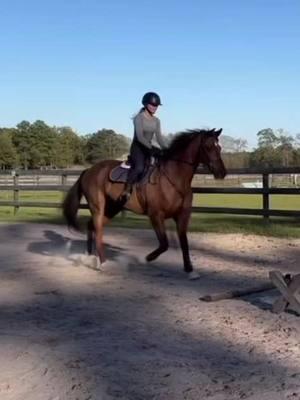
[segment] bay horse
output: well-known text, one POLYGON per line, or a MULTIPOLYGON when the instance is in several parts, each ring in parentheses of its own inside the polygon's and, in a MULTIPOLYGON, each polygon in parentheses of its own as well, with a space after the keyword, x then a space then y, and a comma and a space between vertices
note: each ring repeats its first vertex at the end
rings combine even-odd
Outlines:
POLYGON ((121 161, 115 160, 107 160, 101 161, 83 171, 78 179, 68 192, 62 205, 64 216, 69 227, 79 230, 77 214, 82 196, 86 199, 92 217, 88 225, 88 253, 92 254, 92 242, 95 242, 97 252, 101 265, 105 260, 103 244, 103 226, 124 208, 139 214, 147 215, 151 222, 159 243, 158 247, 145 257, 148 262, 152 261, 168 249, 168 240, 165 227, 165 220, 171 218, 175 221, 183 258, 184 271, 189 274, 190 280, 197 277, 190 258, 187 234, 193 197, 191 183, 197 168, 200 163, 206 166, 216 179, 224 179, 226 171, 221 155, 221 149, 218 139, 223 129, 186 130, 177 134, 166 149, 162 153, 147 182, 135 184, 130 198, 124 206, 120 205, 118 199, 124 189, 124 182, 113 182, 110 178, 112 170, 121 165, 121 161))

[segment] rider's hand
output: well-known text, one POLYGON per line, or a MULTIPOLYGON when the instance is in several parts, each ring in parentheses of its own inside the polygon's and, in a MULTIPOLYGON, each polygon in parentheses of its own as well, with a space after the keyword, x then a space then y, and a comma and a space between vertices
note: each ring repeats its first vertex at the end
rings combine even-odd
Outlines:
POLYGON ((161 150, 161 149, 155 146, 152 146, 151 153, 153 157, 157 157, 161 156, 162 151, 161 150))

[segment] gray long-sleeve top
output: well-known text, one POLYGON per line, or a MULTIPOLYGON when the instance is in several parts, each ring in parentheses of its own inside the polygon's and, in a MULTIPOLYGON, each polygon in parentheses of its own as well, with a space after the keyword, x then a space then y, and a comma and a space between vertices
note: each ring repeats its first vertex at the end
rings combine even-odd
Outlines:
POLYGON ((145 112, 141 112, 135 116, 133 122, 134 120, 134 139, 136 140, 151 150, 152 144, 152 140, 155 133, 157 141, 161 148, 166 148, 167 145, 162 135, 160 121, 156 116, 148 117, 143 113, 145 112))

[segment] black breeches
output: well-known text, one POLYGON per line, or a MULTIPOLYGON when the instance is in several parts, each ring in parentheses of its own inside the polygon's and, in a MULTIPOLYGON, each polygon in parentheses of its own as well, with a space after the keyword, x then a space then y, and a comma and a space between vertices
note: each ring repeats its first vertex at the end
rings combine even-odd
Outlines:
POLYGON ((146 164, 150 159, 150 150, 149 150, 138 143, 134 141, 133 142, 130 151, 130 159, 131 167, 129 171, 128 176, 127 182, 131 184, 136 183, 142 176, 144 172, 146 164))

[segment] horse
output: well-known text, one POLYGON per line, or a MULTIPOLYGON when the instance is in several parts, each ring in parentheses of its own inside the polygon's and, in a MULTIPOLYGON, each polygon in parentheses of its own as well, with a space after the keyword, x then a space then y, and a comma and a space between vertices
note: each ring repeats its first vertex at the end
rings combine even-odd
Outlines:
POLYGON ((146 256, 146 261, 151 262, 168 250, 168 240, 165 225, 165 219, 173 219, 176 225, 177 233, 182 253, 184 270, 190 279, 197 278, 198 274, 194 271, 189 252, 187 233, 191 211, 193 194, 191 184, 194 175, 200 163, 207 167, 216 179, 224 179, 227 172, 221 156, 221 150, 219 139, 222 129, 197 129, 184 131, 176 134, 172 141, 157 160, 147 178, 135 184, 131 196, 125 205, 119 203, 119 198, 123 191, 126 180, 112 179, 112 173, 117 170, 121 171, 121 160, 103 160, 84 170, 78 179, 69 190, 62 204, 63 214, 69 228, 80 230, 77 218, 77 214, 82 196, 84 196, 91 214, 91 219, 88 224, 87 235, 87 248, 88 254, 92 254, 92 243, 95 243, 99 264, 105 263, 105 255, 103 243, 103 226, 123 209, 130 210, 137 214, 147 215, 156 234, 159 244, 157 248, 146 256))

